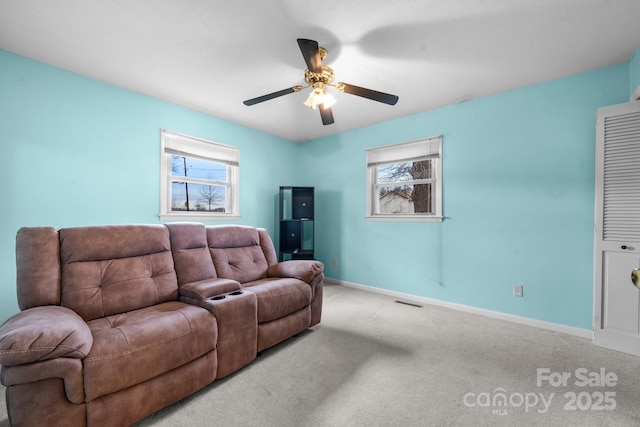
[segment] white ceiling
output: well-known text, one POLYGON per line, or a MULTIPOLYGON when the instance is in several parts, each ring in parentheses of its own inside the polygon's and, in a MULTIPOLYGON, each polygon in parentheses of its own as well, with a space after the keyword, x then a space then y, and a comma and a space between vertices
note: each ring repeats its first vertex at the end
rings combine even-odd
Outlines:
POLYGON ((640 44, 640 0, 269 0, 0 0, 0 49, 194 109, 295 141, 304 141, 523 86, 629 60, 640 44), (303 83, 302 73, 306 67, 295 39, 312 38, 330 52, 324 63, 334 69, 338 81, 399 95, 398 105, 390 106, 333 90, 338 103, 332 108, 336 124, 323 126, 318 112, 302 106, 309 89, 249 107, 241 101, 303 83))

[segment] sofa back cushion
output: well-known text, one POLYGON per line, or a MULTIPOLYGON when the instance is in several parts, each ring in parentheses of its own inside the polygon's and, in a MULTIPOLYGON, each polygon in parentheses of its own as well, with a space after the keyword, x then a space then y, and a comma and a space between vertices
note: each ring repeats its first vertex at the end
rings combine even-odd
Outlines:
POLYGON ((260 244, 266 259, 268 266, 270 266, 278 263, 278 261, 274 245, 272 240, 266 229, 262 228, 257 228, 258 236, 259 234, 260 244))
POLYGON ((216 278, 217 276, 208 248, 206 230, 204 224, 196 223, 177 223, 165 224, 169 230, 173 257, 179 286, 193 282, 216 278))
POLYGON ((235 225, 207 226, 207 239, 210 252, 215 268, 218 277, 230 279, 243 283, 267 277, 267 270, 269 266, 261 245, 258 229, 254 227, 235 225))
POLYGON ((178 299, 178 286, 172 256, 168 229, 162 225, 113 225, 103 226, 69 228, 60 230, 61 290, 61 305, 70 308, 79 314, 85 321, 142 308, 163 302, 178 299))
POLYGON ((22 311, 33 307, 48 305, 60 305, 60 247, 58 231, 55 227, 25 227, 18 230, 16 238, 17 292, 18 305, 22 311))

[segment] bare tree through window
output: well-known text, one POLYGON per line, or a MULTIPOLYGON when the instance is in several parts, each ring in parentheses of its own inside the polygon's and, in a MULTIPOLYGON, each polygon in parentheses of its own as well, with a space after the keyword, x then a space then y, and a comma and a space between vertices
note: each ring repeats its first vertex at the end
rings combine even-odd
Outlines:
POLYGON ((211 185, 202 185, 200 191, 201 201, 207 204, 208 208, 205 210, 212 211, 217 208, 213 207, 224 201, 224 190, 222 187, 211 185))

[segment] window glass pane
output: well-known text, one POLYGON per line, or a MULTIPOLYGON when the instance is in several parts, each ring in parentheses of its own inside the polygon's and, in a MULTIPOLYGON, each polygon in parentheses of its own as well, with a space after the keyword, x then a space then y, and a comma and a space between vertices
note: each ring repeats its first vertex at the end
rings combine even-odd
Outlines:
POLYGON ((414 179, 426 179, 433 178, 433 160, 423 160, 421 161, 413 162, 410 171, 410 173, 414 179))
POLYGON ((413 213, 413 202, 411 198, 413 187, 414 186, 409 185, 405 186, 387 186, 379 187, 379 198, 380 214, 413 213))
POLYGON ((303 250, 308 250, 313 251, 314 247, 313 235, 314 233, 314 226, 313 221, 306 220, 308 221, 302 221, 303 233, 304 238, 302 243, 303 245, 303 250))
POLYGON ((222 186, 199 184, 175 181, 172 184, 172 192, 171 211, 193 211, 216 212, 226 212, 225 208, 226 204, 227 194, 226 187, 222 186))
POLYGON ((384 165, 377 167, 378 183, 409 181, 419 179, 427 179, 432 178, 432 160, 421 160, 423 161, 411 162, 407 162, 384 165))
POLYGON ((172 176, 186 176, 194 178, 197 178, 227 182, 227 166, 223 164, 184 156, 172 155, 172 176))
POLYGON ((433 213, 432 208, 432 183, 428 184, 423 184, 396 186, 381 186, 378 193, 379 201, 379 214, 433 213))
POLYGON ((293 205, 292 200, 292 188, 281 188, 282 207, 280 205, 281 219, 293 219, 292 208, 293 205))
POLYGON ((378 182, 381 183, 389 182, 408 181, 413 179, 410 173, 410 171, 412 164, 410 163, 398 163, 394 164, 378 166, 378 182))
POLYGON ((430 183, 426 184, 418 184, 414 185, 412 197, 414 204, 413 203, 414 213, 423 213, 434 214, 434 210, 433 203, 434 199, 433 188, 433 184, 430 183))

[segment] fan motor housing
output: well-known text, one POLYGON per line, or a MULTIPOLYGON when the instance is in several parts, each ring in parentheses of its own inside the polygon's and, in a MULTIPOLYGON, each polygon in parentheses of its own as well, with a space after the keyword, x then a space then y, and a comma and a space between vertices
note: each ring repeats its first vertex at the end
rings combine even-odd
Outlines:
POLYGON ((334 72, 331 68, 326 66, 322 66, 322 73, 317 73, 313 72, 308 69, 305 69, 303 76, 304 81, 310 85, 314 85, 316 83, 320 82, 324 84, 330 84, 334 79, 334 72))

